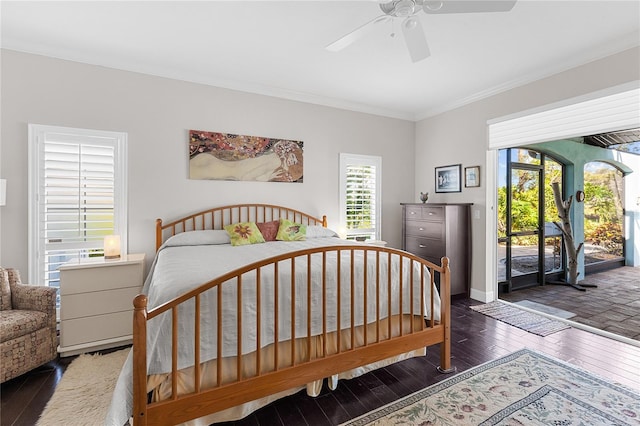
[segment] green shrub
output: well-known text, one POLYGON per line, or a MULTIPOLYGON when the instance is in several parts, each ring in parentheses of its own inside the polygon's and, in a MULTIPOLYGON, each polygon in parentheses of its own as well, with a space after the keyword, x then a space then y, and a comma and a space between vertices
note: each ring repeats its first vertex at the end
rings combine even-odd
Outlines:
POLYGON ((606 249, 610 253, 614 255, 621 256, 623 255, 623 240, 621 227, 618 222, 608 222, 597 226, 594 230, 587 233, 585 233, 585 238, 592 243, 606 249))

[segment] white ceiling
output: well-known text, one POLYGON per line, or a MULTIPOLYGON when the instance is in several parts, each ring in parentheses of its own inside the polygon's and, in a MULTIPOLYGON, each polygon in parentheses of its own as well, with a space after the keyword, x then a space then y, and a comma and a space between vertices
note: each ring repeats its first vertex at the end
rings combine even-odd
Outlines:
POLYGON ((329 52, 323 47, 382 13, 376 1, 225 1, 57 2, 1 1, 2 47, 76 61, 354 110, 411 120, 417 120, 640 44, 640 1, 549 1, 519 0, 509 13, 419 15, 431 50, 431 57, 417 63, 411 63, 399 25, 395 24, 396 37, 390 37, 391 25, 381 24, 365 37, 340 52, 329 52))

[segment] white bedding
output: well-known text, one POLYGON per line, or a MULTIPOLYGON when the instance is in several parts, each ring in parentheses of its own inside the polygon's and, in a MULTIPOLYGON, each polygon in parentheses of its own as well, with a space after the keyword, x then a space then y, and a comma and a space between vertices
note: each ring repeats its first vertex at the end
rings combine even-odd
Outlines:
MULTIPOLYGON (((254 262, 284 253, 321 246, 329 246, 353 243, 332 237, 320 230, 317 237, 295 242, 276 241, 260 244, 232 247, 218 231, 203 231, 199 233, 186 233, 165 243, 158 253, 143 288, 148 297, 149 310, 225 273, 254 262)), ((166 373, 171 370, 171 315, 167 313, 150 321, 147 330, 148 374, 166 373)), ((118 380, 106 424, 120 426, 126 422, 132 410, 132 363, 129 357, 118 380)), ((255 313, 256 303, 254 278, 254 274, 243 276, 242 297, 243 353, 254 352, 256 339, 255 313)), ((236 355, 236 282, 223 286, 223 357, 236 355)), ((264 268, 261 275, 261 311, 267 315, 262 320, 261 345, 273 343, 273 268, 264 268)), ((279 269, 279 306, 286 309, 280 315, 279 340, 290 339, 290 263, 282 263, 279 269)), ((327 330, 336 330, 337 317, 335 272, 328 265, 336 263, 335 255, 327 255, 327 330)), ((193 320, 182 321, 179 330, 179 369, 193 364, 193 320)), ((201 333, 215 336, 217 293, 213 291, 203 295, 201 309, 201 333)), ((350 327, 350 291, 349 252, 344 252, 342 259, 343 274, 341 287, 342 327, 350 327)), ((312 335, 322 334, 323 326, 321 315, 322 285, 312 285, 312 335)), ((307 306, 306 260, 299 260, 296 265, 296 306, 307 306)), ((374 254, 368 262, 369 275, 367 323, 376 319, 374 254)), ((217 357, 216 337, 201 343, 201 362, 217 357)), ((403 275, 405 282, 403 286, 404 313, 409 313, 409 267, 408 262, 403 265, 403 275)), ((364 270, 355 269, 356 291, 355 301, 362 300, 364 270)), ((307 336, 306 314, 296 317, 296 337, 307 336)), ((189 303, 179 309, 179 318, 193 318, 194 303, 189 303)), ((397 296, 398 279, 393 281, 392 302, 392 314, 399 312, 397 296)), ((386 295, 387 271, 385 266, 380 273, 381 288, 386 295)), ((355 313, 356 326, 364 323, 364 310, 361 306, 355 313)), ((419 288, 419 264, 414 265, 414 291, 419 288)), ((434 299, 434 317, 440 319, 440 298, 434 299)), ((392 264, 392 276, 398 277, 399 263, 396 256, 392 264)), ((387 317, 387 303, 381 303, 380 318, 387 317)), ((424 299, 425 315, 429 315, 431 301, 424 299)), ((321 265, 321 255, 314 255, 311 263, 321 265)), ((413 309, 413 313, 420 313, 420 302, 416 300, 413 309)), ((425 271, 425 293, 429 282, 428 272, 425 271)), ((314 272, 314 279, 320 277, 319 272, 314 272)))

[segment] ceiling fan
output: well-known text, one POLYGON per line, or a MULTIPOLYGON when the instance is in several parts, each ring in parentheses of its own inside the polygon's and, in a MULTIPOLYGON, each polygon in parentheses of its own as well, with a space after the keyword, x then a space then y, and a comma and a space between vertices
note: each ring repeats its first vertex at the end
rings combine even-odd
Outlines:
POLYGON ((350 45, 380 24, 392 21, 396 18, 402 18, 401 27, 410 56, 413 62, 417 62, 430 56, 430 50, 418 15, 420 11, 430 14, 501 12, 511 11, 517 0, 494 0, 490 1, 478 0, 443 0, 439 1, 423 0, 394 0, 378 4, 384 13, 325 47, 330 51, 339 51, 350 45))

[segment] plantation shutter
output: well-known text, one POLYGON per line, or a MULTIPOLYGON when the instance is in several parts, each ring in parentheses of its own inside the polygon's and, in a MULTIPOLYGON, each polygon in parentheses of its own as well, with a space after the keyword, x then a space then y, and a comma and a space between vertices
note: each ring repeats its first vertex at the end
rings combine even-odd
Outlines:
POLYGON ((124 221, 126 217, 123 148, 126 135, 119 133, 30 125, 30 147, 33 151, 32 160, 32 182, 31 189, 34 206, 30 207, 33 238, 30 245, 35 261, 30 267, 30 282, 53 286, 59 286, 59 266, 74 259, 103 256, 103 241, 105 235, 118 234, 123 242, 122 252, 126 253, 126 227, 124 221))
POLYGON ((346 239, 364 238, 375 240, 380 239, 380 187, 381 157, 346 154, 341 154, 341 178, 342 186, 341 207, 346 239))

